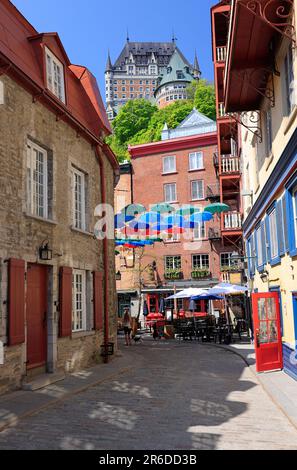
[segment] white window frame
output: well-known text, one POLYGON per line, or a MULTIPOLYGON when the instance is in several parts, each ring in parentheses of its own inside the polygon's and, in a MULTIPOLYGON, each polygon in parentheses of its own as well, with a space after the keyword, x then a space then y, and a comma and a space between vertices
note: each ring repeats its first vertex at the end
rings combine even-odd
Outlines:
MULTIPOLYGON (((205 196, 204 184, 204 180, 193 180, 195 181, 191 181, 191 197, 192 201, 203 200, 204 200, 205 196), (194 185, 198 185, 196 184, 201 183, 201 188, 197 188, 202 190, 202 197, 194 197, 194 191, 193 189, 194 185)), ((197 196, 199 196, 199 191, 197 191, 197 196)))
MULTIPOLYGON (((236 260, 236 263, 232 262, 232 256, 233 252, 223 252, 221 253, 220 254, 220 267, 229 267, 233 266, 233 265, 238 263, 238 260, 236 260), (228 258, 228 264, 223 264, 222 262, 222 258, 223 256, 227 256, 228 258)), ((236 254, 239 256, 239 255, 237 252, 236 254)))
POLYGON ((200 222, 193 230, 193 240, 201 240, 206 238, 206 229, 205 222, 200 222))
POLYGON ((169 269, 182 269, 182 257, 179 255, 168 255, 170 256, 165 256, 165 271, 169 269), (172 267, 168 267, 167 263, 170 258, 172 258, 172 267), (177 260, 179 257, 179 261, 177 260))
POLYGON ((272 260, 278 257, 278 243, 277 224, 277 220, 276 208, 274 208, 268 215, 269 219, 269 223, 270 243, 270 255, 272 260))
POLYGON ((86 271, 80 270, 73 270, 72 296, 72 332, 86 331, 86 275, 86 271), (79 275, 81 278, 81 287, 79 290, 77 280, 79 275), (81 299, 79 301, 79 295, 81 295, 81 299))
POLYGON ((85 205, 86 197, 86 183, 85 178, 86 180, 86 175, 81 171, 74 167, 72 167, 72 175, 73 187, 72 191, 73 207, 73 227, 76 229, 86 231, 86 203, 85 205), (79 224, 79 221, 76 215, 78 212, 76 208, 76 201, 77 203, 76 194, 76 176, 81 178, 81 202, 80 200, 81 206, 81 224, 79 224))
POLYGON ((173 202, 177 202, 177 187, 176 183, 168 183, 164 184, 164 202, 173 203, 173 202), (170 190, 171 196, 168 200, 166 197, 167 196, 166 192, 166 188, 168 188, 169 187, 174 187, 175 198, 171 197, 173 196, 172 192, 174 191, 170 190))
POLYGON ((65 99, 65 73, 64 66, 59 60, 51 51, 51 50, 46 47, 45 48, 46 70, 47 88, 59 99, 65 104, 66 100, 65 99), (59 76, 59 70, 61 73, 59 76))
POLYGON ((203 152, 199 151, 200 152, 193 152, 189 153, 189 171, 195 171, 204 169, 204 159, 203 152), (193 162, 194 160, 194 164, 193 166, 193 162))
POLYGON ((168 174, 176 172, 176 157, 174 156, 166 156, 164 157, 163 158, 163 174, 168 174), (166 169, 167 162, 169 162, 169 169, 166 169), (173 165, 172 163, 173 161, 173 165))
POLYGON ((209 269, 210 267, 210 259, 209 254, 205 253, 200 254, 194 253, 196 254, 192 254, 192 268, 193 270, 198 269, 209 269), (203 256, 207 257, 208 261, 207 265, 203 265, 202 259, 203 261, 203 256), (195 267, 194 262, 194 257, 197 257, 199 260, 199 262, 195 267))
POLYGON ((27 142, 27 168, 26 176, 27 186, 27 212, 32 215, 46 219, 48 218, 48 156, 46 150, 29 140, 27 142), (36 181, 36 166, 37 164, 36 159, 36 155, 43 155, 43 179, 42 183, 43 191, 43 206, 39 205, 40 199, 40 194, 37 190, 37 186, 41 186, 39 177, 36 181))

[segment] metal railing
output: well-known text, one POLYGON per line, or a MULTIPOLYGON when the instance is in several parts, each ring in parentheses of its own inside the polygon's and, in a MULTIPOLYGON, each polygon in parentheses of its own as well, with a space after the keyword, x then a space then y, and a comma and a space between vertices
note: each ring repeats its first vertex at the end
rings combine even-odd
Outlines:
POLYGON ((221 158, 221 173, 238 173, 240 170, 240 161, 239 157, 230 155, 222 155, 221 158))
POLYGON ((224 229, 228 230, 237 229, 241 229, 242 227, 242 217, 240 213, 240 212, 235 211, 232 211, 224 213, 224 220, 223 218, 224 229))
POLYGON ((225 46, 223 47, 217 47, 216 49, 217 57, 217 61, 222 62, 222 61, 226 61, 227 53, 227 47, 225 46))

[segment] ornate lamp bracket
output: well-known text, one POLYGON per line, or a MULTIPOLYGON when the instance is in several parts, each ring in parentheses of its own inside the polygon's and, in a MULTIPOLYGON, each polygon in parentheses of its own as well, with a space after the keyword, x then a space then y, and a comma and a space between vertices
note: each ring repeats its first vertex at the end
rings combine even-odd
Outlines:
POLYGON ((261 122, 261 115, 260 111, 248 111, 250 112, 244 111, 246 112, 238 113, 226 113, 231 117, 229 118, 233 119, 243 126, 255 135, 255 136, 260 144, 261 143, 263 139, 262 133, 261 122))
POLYGON ((280 34, 288 38, 294 47, 296 46, 296 32, 293 20, 294 12, 294 0, 282 0, 282 4, 277 0, 265 0, 264 2, 260 0, 237 0, 238 5, 242 6, 255 16, 260 19, 280 34))

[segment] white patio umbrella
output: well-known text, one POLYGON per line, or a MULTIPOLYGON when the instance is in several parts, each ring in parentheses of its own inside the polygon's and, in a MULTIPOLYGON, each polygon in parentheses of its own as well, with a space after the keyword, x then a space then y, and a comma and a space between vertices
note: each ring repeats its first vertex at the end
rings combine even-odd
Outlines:
POLYGON ((196 288, 188 288, 178 292, 178 293, 168 297, 165 300, 175 299, 190 298, 193 296, 202 294, 203 293, 207 292, 207 290, 206 289, 196 288))
POLYGON ((214 289, 222 289, 222 293, 225 293, 226 295, 231 294, 236 294, 244 293, 248 291, 248 288, 245 286, 233 284, 225 283, 220 283, 216 285, 215 284, 214 289))

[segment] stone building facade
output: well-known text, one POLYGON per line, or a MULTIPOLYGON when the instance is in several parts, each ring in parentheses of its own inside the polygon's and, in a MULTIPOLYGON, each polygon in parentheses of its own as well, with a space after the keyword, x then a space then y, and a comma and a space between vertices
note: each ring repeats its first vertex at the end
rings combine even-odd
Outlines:
POLYGON ((194 65, 190 64, 175 44, 175 40, 167 43, 151 42, 130 42, 128 37, 126 44, 113 65, 109 53, 108 56, 105 73, 105 79, 106 91, 105 93, 107 113, 110 121, 116 116, 120 107, 130 100, 137 99, 141 99, 154 100, 154 94, 160 83, 164 74, 167 74, 167 70, 171 59, 176 51, 183 64, 183 68, 187 67, 191 76, 190 81, 200 76, 200 71, 196 53, 195 56, 194 65))
POLYGON ((65 373, 81 369, 101 360, 101 345, 116 341, 114 261, 114 242, 97 241, 94 236, 94 208, 103 201, 113 205, 113 189, 118 167, 114 155, 101 140, 110 130, 95 79, 86 68, 71 65, 57 34, 38 34, 9 1, 5 0, 0 5, 0 123, 1 135, 0 158, 1 166, 0 207, 0 339, 4 346, 4 360, 0 368, 0 393, 17 388, 34 376, 48 373, 49 380, 59 372, 65 373), (9 44, 10 33, 18 40, 9 44), (40 65, 47 62, 44 70, 40 65))

